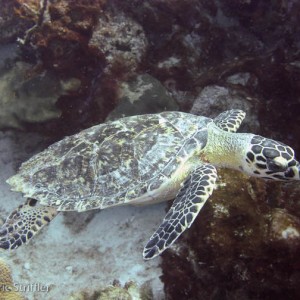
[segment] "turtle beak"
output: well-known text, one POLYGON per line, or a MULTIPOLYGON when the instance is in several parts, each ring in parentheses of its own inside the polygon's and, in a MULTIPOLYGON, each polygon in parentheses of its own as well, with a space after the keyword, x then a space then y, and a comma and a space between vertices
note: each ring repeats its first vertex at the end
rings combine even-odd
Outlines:
POLYGON ((296 169, 297 169, 296 172, 296 179, 299 180, 300 180, 300 175, 299 177, 300 171, 300 164, 298 163, 297 162, 296 169))
POLYGON ((300 180, 300 175, 299 177, 300 171, 300 165, 298 161, 297 160, 296 165, 290 167, 284 172, 284 176, 286 179, 295 180, 300 180))

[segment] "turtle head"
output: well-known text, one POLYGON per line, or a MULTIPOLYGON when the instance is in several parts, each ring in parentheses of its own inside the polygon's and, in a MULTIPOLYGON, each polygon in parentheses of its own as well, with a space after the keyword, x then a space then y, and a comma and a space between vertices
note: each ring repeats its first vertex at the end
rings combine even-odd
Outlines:
POLYGON ((282 180, 300 180, 299 176, 300 168, 299 162, 295 159, 294 154, 294 150, 290 147, 282 143, 269 139, 256 135, 254 135, 250 141, 249 147, 247 150, 245 160, 245 164, 242 169, 249 174, 253 176, 263 177, 267 179, 282 180))

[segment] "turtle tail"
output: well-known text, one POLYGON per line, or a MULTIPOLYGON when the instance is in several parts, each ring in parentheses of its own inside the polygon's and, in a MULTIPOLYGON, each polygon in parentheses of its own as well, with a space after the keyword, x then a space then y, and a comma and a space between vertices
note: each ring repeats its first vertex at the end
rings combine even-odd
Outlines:
POLYGON ((28 198, 25 203, 21 205, 10 214, 5 222, 0 229, 0 249, 8 250, 17 248, 23 244, 25 244, 46 225, 57 215, 58 211, 53 207, 45 206, 41 206, 37 205, 37 200, 32 199, 28 198))

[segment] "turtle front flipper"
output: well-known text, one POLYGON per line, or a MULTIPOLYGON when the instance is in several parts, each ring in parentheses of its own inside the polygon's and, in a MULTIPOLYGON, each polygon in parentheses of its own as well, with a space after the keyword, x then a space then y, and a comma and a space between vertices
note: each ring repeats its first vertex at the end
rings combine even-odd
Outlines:
POLYGON ((7 250, 15 249, 22 245, 26 243, 46 225, 57 215, 57 211, 55 207, 42 206, 38 206, 36 200, 32 199, 27 199, 25 203, 21 205, 10 214, 5 222, 0 229, 0 248, 7 250))
POLYGON ((155 257, 161 253, 167 248, 171 246, 175 241, 186 229, 190 227, 206 201, 212 193, 214 188, 217 177, 217 173, 215 167, 208 164, 204 164, 195 169, 187 178, 184 182, 175 199, 170 209, 164 219, 162 223, 156 231, 151 237, 144 249, 143 254, 144 259, 150 259, 155 257))
POLYGON ((233 132, 233 133, 237 131, 246 115, 244 111, 236 109, 232 109, 234 110, 229 110, 224 112, 219 115, 214 119, 214 123, 221 129, 228 132, 233 132))

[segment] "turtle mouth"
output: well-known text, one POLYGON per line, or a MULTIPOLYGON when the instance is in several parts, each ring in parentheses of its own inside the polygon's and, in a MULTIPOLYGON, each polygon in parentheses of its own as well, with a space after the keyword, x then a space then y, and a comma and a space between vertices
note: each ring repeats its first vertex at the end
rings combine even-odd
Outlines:
POLYGON ((298 163, 294 166, 287 168, 287 169, 284 173, 284 177, 288 179, 294 179, 299 180, 300 178, 299 179, 300 170, 300 166, 298 162, 296 162, 298 163))

